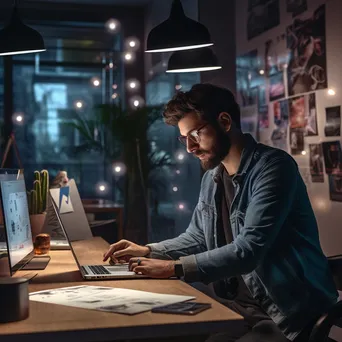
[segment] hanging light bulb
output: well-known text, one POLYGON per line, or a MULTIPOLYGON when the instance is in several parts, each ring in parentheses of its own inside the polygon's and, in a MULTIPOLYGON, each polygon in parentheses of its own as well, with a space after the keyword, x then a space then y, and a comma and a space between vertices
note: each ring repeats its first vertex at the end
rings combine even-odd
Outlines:
POLYGON ((135 37, 129 37, 125 39, 125 49, 128 51, 137 51, 140 47, 140 41, 135 37))
POLYGON ((130 79, 126 81, 126 86, 129 91, 138 91, 140 88, 140 82, 136 79, 130 79))
POLYGON ((108 32, 112 33, 116 33, 120 30, 120 26, 121 26, 119 21, 115 19, 109 19, 105 24, 108 31, 108 32))
POLYGON ((199 49, 184 51, 180 51, 174 52, 171 56, 169 60, 168 66, 167 73, 178 73, 193 72, 208 71, 217 70, 222 68, 219 64, 216 56, 210 48, 203 48, 199 49))
POLYGON ((42 37, 39 32, 24 24, 20 18, 18 12, 15 0, 15 4, 8 25, 3 28, 0 32, 0 56, 13 55, 32 53, 36 53, 46 51, 44 41, 42 37))
POLYGON ((146 52, 163 52, 185 50, 198 48, 213 45, 208 29, 203 25, 198 22, 191 19, 185 15, 182 4, 180 0, 173 0, 172 6, 169 18, 151 30, 147 39, 147 47, 146 52))

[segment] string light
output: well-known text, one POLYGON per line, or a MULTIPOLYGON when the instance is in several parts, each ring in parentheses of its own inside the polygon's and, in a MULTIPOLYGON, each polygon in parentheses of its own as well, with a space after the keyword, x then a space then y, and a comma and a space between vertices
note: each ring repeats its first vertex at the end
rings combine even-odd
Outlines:
POLYGON ((184 210, 185 207, 184 204, 180 203, 178 206, 178 207, 180 210, 184 210))
POLYGON ((106 24, 107 30, 112 33, 115 33, 119 31, 120 27, 120 22, 118 20, 114 19, 111 19, 106 22, 106 24))
POLYGON ((184 160, 185 156, 184 153, 180 152, 177 154, 177 159, 181 161, 184 160))
POLYGON ((329 89, 328 90, 328 95, 333 96, 336 94, 335 90, 331 88, 329 89))
POLYGON ((126 63, 130 63, 134 61, 135 59, 135 53, 134 53, 130 51, 128 53, 127 51, 123 53, 123 58, 126 63))
POLYGON ((179 175, 181 173, 180 170, 176 170, 176 174, 179 175))
POLYGON ((106 190, 106 189, 105 185, 100 185, 99 188, 100 191, 103 192, 106 190))
POLYGON ((260 69, 259 72, 260 75, 264 75, 265 71, 262 69, 260 69))
POLYGON ((172 190, 175 192, 179 191, 178 190, 178 187, 175 186, 175 188, 174 186, 172 190))
POLYGON ((115 99, 119 96, 118 95, 117 93, 113 93, 111 97, 113 98, 111 99, 115 99))
POLYGON ((301 153, 304 157, 307 153, 304 149, 301 153))
POLYGON ((91 81, 93 85, 95 87, 96 87, 100 86, 101 82, 99 78, 95 77, 94 78, 93 77, 91 81))
POLYGON ((137 95, 132 97, 129 100, 129 101, 131 108, 136 109, 140 107, 140 108, 144 106, 145 102, 143 98, 140 96, 137 95))
POLYGON ((19 125, 23 124, 24 120, 24 113, 20 112, 17 112, 12 115, 12 120, 18 125, 19 125))
POLYGON ((17 123, 18 122, 22 122, 23 121, 23 117, 20 115, 19 114, 16 118, 17 123))
POLYGON ((125 39, 125 46, 126 50, 133 51, 135 51, 139 49, 140 45, 140 41, 135 37, 129 37, 125 39))
POLYGON ((109 187, 107 183, 102 181, 102 182, 97 183, 96 185, 96 189, 97 193, 101 194, 103 195, 107 193, 109 189, 109 187))
POLYGON ((82 101, 79 100, 75 102, 75 107, 78 109, 82 109, 84 105, 82 101))
POLYGON ((111 68, 111 70, 114 66, 114 65, 111 61, 109 64, 109 68, 111 68))
POLYGON ((117 89, 118 87, 118 85, 117 84, 113 84, 112 87, 113 89, 117 89))
POLYGON ((133 91, 133 90, 135 91, 139 90, 140 86, 140 82, 136 79, 129 79, 128 81, 127 79, 126 85, 128 89, 128 90, 133 91))
POLYGON ((182 85, 181 84, 177 84, 175 87, 176 90, 178 90, 182 89, 182 85))
POLYGON ((125 174, 126 170, 126 165, 121 162, 116 162, 112 164, 113 173, 117 176, 119 176, 125 174))

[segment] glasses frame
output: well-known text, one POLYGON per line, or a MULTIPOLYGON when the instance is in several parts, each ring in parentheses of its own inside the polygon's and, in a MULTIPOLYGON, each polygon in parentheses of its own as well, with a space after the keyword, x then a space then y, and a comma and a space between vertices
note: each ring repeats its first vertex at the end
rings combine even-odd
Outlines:
POLYGON ((206 127, 209 123, 205 123, 197 129, 192 130, 185 136, 182 135, 178 136, 178 139, 181 144, 185 146, 187 146, 187 143, 188 139, 197 144, 199 144, 201 141, 200 135, 200 131, 206 127))

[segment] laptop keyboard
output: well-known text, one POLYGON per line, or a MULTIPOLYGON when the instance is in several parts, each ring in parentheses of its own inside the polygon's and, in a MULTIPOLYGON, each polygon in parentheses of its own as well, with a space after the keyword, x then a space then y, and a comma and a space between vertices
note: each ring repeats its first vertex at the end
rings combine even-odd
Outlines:
POLYGON ((98 275, 105 274, 111 274, 107 269, 100 265, 88 265, 89 269, 95 274, 100 274, 98 275))

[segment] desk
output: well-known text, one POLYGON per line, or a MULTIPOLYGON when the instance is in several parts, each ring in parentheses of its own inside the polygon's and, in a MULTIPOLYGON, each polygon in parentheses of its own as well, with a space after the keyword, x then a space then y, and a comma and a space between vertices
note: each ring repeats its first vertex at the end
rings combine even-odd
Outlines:
POLYGON ((118 204, 111 201, 103 200, 82 199, 83 206, 85 211, 85 213, 115 213, 117 222, 118 232, 118 240, 124 239, 123 238, 123 209, 124 209, 123 205, 118 204))
MULTIPOLYGON (((162 293, 195 296, 198 302, 212 302, 212 308, 194 316, 188 316, 165 314, 158 314, 147 312, 131 316, 97 311, 30 301, 30 317, 26 320, 12 323, 0 324, 0 342, 20 341, 31 342, 48 342, 107 341, 149 338, 161 338, 174 336, 208 334, 225 330, 242 322, 242 317, 229 309, 183 282, 179 280, 158 280, 148 279, 105 281, 83 281, 70 251, 50 251, 51 261, 44 271, 34 271, 38 273, 29 286, 30 292, 53 288, 72 286, 83 284, 109 286, 162 293)), ((98 257, 103 251, 90 248, 83 255, 89 260, 98 261, 98 257)), ((101 238, 95 238, 93 246, 97 248, 102 245, 101 238)), ((17 275, 22 275, 29 271, 19 271, 17 275)))

